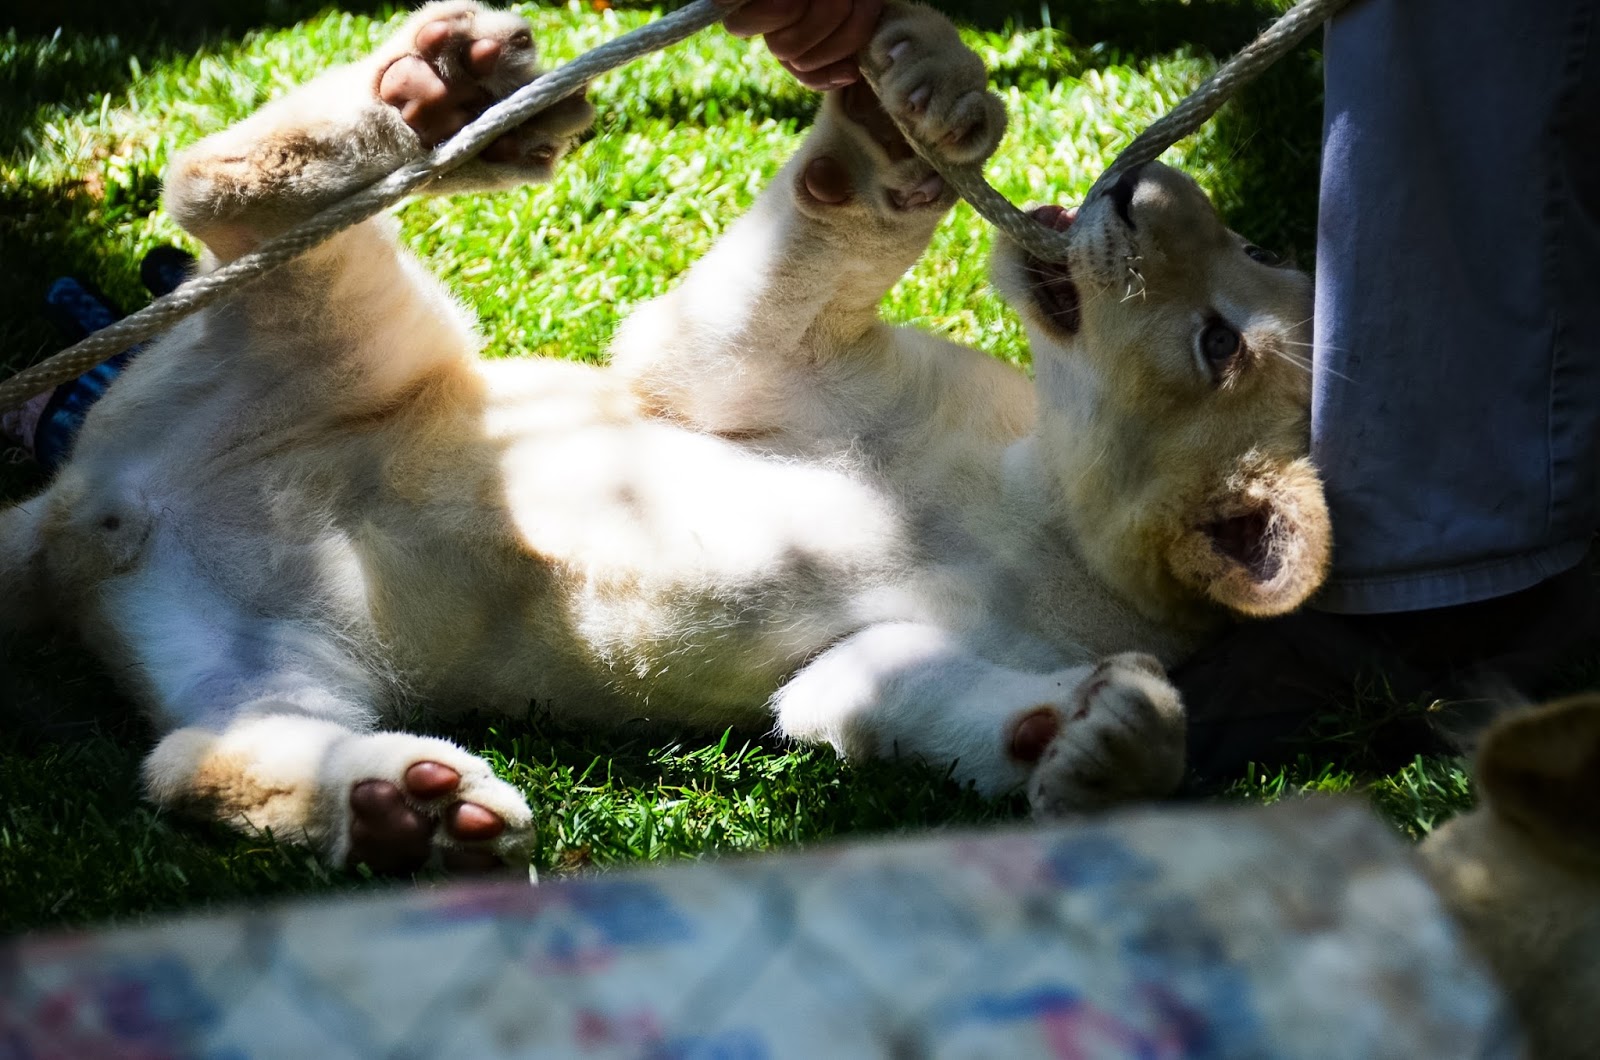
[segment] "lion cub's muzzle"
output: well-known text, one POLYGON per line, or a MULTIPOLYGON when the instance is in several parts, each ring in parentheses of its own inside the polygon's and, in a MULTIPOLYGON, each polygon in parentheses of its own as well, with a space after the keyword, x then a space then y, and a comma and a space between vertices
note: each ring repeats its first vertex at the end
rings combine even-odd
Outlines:
POLYGON ((1132 235, 1137 228, 1133 212, 1134 199, 1149 167, 1145 164, 1128 170, 1103 194, 1080 208, 1065 208, 1054 205, 1039 206, 1030 212, 1033 219, 1059 232, 1081 226, 1067 263, 1047 262, 1027 253, 1022 257, 1022 274, 1029 296, 1050 326, 1067 337, 1076 335, 1082 327, 1082 296, 1079 280, 1090 282, 1091 287, 1108 285, 1120 277, 1132 249, 1132 235))
MULTIPOLYGON (((1081 295, 1072 277, 1070 263, 1045 262, 1030 253, 1023 257, 1022 270, 1029 294, 1042 314, 1052 325, 1068 335, 1076 334, 1081 326, 1081 295)), ((1069 231, 1078 218, 1078 207, 1066 208, 1055 205, 1043 205, 1029 212, 1041 224, 1061 232, 1069 231)))

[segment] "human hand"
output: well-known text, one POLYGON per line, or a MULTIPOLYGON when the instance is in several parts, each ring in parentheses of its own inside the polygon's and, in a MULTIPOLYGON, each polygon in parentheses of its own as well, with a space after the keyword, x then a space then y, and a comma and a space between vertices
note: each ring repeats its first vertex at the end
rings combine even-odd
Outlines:
POLYGON ((808 87, 820 91, 841 88, 856 81, 861 76, 854 56, 869 40, 878 23, 885 0, 752 0, 726 18, 725 27, 738 37, 763 36, 770 51, 782 66, 808 87))

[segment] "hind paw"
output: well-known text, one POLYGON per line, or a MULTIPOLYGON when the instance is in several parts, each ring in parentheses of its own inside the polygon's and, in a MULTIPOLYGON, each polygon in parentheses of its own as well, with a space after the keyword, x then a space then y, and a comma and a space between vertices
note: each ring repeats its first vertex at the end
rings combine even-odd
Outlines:
MULTIPOLYGON (((431 147, 448 140, 491 105, 539 76, 535 48, 527 21, 512 13, 486 10, 472 3, 447 3, 420 11, 391 43, 389 56, 381 56, 377 90, 380 100, 395 109, 425 147, 431 147)), ((581 94, 559 102, 491 143, 479 156, 483 162, 513 164, 524 168, 547 169, 571 146, 575 136, 591 123, 594 111, 581 94)))
POLYGON ((396 109, 425 145, 433 146, 450 137, 500 97, 530 81, 538 72, 530 29, 524 20, 510 13, 486 11, 471 3, 454 3, 419 12, 391 43, 392 50, 400 52, 383 66, 378 83, 378 97, 396 109))

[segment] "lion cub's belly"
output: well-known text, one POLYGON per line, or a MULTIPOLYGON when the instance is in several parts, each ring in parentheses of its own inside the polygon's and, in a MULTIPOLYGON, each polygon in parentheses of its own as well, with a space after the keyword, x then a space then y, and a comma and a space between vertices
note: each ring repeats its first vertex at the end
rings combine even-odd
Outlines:
MULTIPOLYGON (((482 571, 483 584, 454 589, 515 618, 520 651, 496 668, 526 698, 547 698, 582 713, 581 698, 599 704, 611 695, 648 703, 652 717, 728 716, 730 710, 759 710, 783 678, 813 652, 860 626, 863 595, 894 577, 907 556, 896 506, 866 479, 844 470, 764 457, 717 438, 637 416, 606 373, 557 362, 522 362, 490 366, 491 401, 481 424, 488 444, 473 450, 495 464, 483 480, 463 471, 454 482, 474 492, 473 505, 489 505, 512 546, 498 570, 482 571)), ((499 620, 497 640, 508 631, 499 620)))

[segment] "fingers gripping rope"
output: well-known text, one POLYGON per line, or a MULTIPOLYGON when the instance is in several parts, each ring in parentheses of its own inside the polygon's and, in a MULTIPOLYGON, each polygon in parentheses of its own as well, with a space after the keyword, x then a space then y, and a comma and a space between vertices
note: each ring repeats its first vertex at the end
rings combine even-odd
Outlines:
MULTIPOLYGON (((402 168, 236 261, 190 281, 144 308, 0 384, 0 412, 18 406, 31 397, 75 377, 121 351, 170 328, 176 322, 390 206, 428 182, 464 164, 502 134, 524 123, 533 115, 584 88, 595 77, 679 41, 723 19, 748 0, 696 0, 688 6, 600 46, 532 82, 489 109, 425 159, 402 168)), ((1302 0, 1250 45, 1226 63, 1198 89, 1134 140, 1098 179, 1086 199, 1105 192, 1128 169, 1151 160, 1200 126, 1229 98, 1350 0, 1302 0)), ((986 183, 980 165, 951 166, 902 126, 901 130, 916 151, 981 215, 1031 253, 1047 261, 1065 261, 1072 236, 1037 223, 986 183)), ((875 90, 878 71, 863 69, 875 90)))

